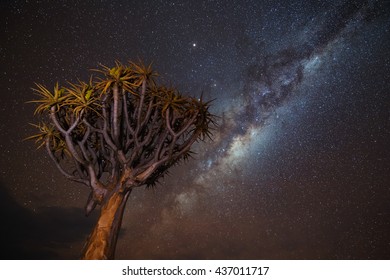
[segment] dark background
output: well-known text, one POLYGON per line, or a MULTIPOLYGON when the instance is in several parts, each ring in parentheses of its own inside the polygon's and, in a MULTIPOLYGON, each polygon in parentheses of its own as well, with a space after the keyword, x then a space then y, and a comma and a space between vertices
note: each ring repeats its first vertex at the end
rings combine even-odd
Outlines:
POLYGON ((160 74, 162 83, 174 84, 183 92, 198 97, 202 91, 207 99, 216 98, 211 111, 221 117, 212 142, 196 144, 197 157, 189 163, 173 169, 170 176, 153 190, 138 189, 132 193, 127 206, 116 254, 118 259, 390 259, 390 147, 390 16, 389 1, 153 1, 0 1, 0 33, 0 152, 0 196, 2 249, 0 253, 2 259, 76 259, 96 219, 96 214, 84 218, 83 207, 89 191, 82 186, 65 180, 42 150, 35 150, 34 143, 21 141, 34 132, 29 123, 35 122, 33 105, 24 103, 34 98, 31 89, 36 81, 50 87, 79 79, 86 80, 99 63, 112 66, 115 60, 123 62, 140 59, 152 63, 160 74))

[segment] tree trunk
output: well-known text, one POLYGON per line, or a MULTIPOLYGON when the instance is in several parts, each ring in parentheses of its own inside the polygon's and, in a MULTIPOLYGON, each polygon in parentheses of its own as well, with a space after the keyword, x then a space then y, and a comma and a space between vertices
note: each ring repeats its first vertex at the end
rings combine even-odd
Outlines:
POLYGON ((131 191, 131 189, 125 193, 119 192, 114 192, 104 204, 102 205, 100 215, 97 222, 84 247, 81 259, 97 260, 100 259, 114 259, 115 249, 117 240, 121 225, 122 218, 127 200, 131 191))

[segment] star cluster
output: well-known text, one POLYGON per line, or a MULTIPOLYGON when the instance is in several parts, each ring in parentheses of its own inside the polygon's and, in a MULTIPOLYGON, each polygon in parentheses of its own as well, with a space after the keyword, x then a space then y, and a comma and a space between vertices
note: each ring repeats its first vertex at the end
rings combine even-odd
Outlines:
POLYGON ((33 98, 31 88, 36 82, 51 86, 57 81, 61 83, 89 78, 87 69, 96 68, 98 64, 112 65, 116 59, 123 62, 140 58, 153 64, 163 82, 174 85, 186 94, 213 99, 212 111, 220 117, 212 140, 194 145, 195 159, 171 170, 171 174, 154 189, 138 189, 132 192, 126 210, 116 256, 122 259, 388 259, 390 250, 389 236, 390 220, 390 157, 388 145, 390 137, 390 9, 388 1, 219 1, 119 1, 84 1, 75 3, 67 1, 4 1, 0 6, 2 30, 0 82, 2 86, 0 131, 2 156, 0 160, 1 205, 4 212, 11 213, 6 219, 7 230, 2 233, 10 241, 3 253, 2 258, 48 258, 59 259, 76 258, 97 216, 85 218, 81 212, 89 191, 62 178, 43 151, 35 151, 31 143, 21 141, 33 131, 27 124, 32 121, 34 107, 24 102, 33 98))

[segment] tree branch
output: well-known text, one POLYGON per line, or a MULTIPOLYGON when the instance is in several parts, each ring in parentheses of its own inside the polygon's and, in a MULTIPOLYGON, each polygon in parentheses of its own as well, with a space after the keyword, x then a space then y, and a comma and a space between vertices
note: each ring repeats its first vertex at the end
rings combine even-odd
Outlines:
POLYGON ((131 126, 129 118, 129 114, 127 106, 127 99, 126 94, 124 91, 122 95, 123 97, 123 102, 124 116, 126 124, 127 129, 130 134, 134 137, 135 133, 132 127, 131 126))
POLYGON ((118 85, 116 82, 113 87, 113 97, 114 101, 113 106, 112 124, 113 132, 113 139, 115 143, 119 146, 120 145, 119 141, 120 131, 120 123, 119 119, 120 111, 119 113, 120 107, 120 99, 118 85))
POLYGON ((53 122, 57 129, 64 135, 66 134, 66 130, 62 127, 58 120, 56 115, 56 111, 55 106, 52 106, 51 108, 50 115, 53 122))
POLYGON ((54 155, 54 154, 50 147, 50 142, 48 141, 46 141, 46 149, 48 153, 50 158, 52 159, 55 164, 57 168, 66 178, 71 180, 74 181, 85 184, 87 186, 89 186, 89 184, 88 180, 84 180, 80 178, 78 178, 72 175, 65 171, 58 161, 54 155))

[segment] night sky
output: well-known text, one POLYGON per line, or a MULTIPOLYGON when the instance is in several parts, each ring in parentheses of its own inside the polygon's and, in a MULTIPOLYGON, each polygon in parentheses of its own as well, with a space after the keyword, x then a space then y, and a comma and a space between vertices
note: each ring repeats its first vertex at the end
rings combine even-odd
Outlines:
POLYGON ((175 85, 185 94, 215 99, 211 111, 220 116, 213 140, 194 146, 197 155, 188 163, 177 167, 154 189, 139 188, 132 192, 126 209, 116 255, 116 259, 390 259, 390 1, 286 1, 192 1, 0 1, 0 86, 0 159, 1 259, 77 259, 86 238, 96 221, 97 213, 85 218, 83 208, 89 193, 87 187, 65 180, 42 149, 37 151, 33 143, 22 140, 35 131, 28 123, 37 121, 33 116, 34 106, 25 102, 35 98, 31 89, 36 81, 52 89, 55 83, 77 82, 77 78, 86 80, 99 63, 113 67, 115 61, 142 60, 153 63, 162 83, 175 85))

